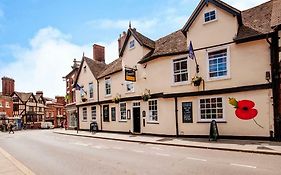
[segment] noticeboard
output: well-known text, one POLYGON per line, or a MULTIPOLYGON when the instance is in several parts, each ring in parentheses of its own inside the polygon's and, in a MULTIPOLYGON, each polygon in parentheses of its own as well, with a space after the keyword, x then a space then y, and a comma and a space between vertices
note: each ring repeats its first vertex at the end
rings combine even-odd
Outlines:
POLYGON ((136 82, 136 73, 134 69, 125 69, 125 80, 127 81, 136 82))
POLYGON ((182 105, 182 119, 183 123, 193 123, 193 119, 192 108, 192 102, 183 102, 182 105))

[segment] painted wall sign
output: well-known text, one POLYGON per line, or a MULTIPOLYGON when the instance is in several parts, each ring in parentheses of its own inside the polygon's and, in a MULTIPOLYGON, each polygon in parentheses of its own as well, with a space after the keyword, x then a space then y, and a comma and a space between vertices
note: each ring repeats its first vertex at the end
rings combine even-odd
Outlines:
POLYGON ((182 105, 182 119, 183 123, 193 123, 193 119, 192 108, 192 102, 183 102, 182 105))
POLYGON ((125 69, 125 80, 128 81, 136 82, 136 73, 134 69, 125 69))

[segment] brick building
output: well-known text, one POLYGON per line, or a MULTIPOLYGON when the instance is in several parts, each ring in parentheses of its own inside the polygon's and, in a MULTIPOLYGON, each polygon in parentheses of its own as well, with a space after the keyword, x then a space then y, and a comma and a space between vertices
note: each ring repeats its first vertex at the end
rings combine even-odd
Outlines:
POLYGON ((49 99, 46 103, 45 117, 45 121, 49 121, 53 123, 54 127, 60 127, 62 122, 63 123, 64 123, 66 119, 65 102, 65 97, 61 96, 56 96, 55 99, 49 99))
POLYGON ((76 123, 76 116, 77 112, 76 107, 76 100, 74 82, 76 78, 80 64, 80 62, 75 60, 74 58, 73 65, 72 67, 71 65, 72 70, 64 77, 63 78, 66 82, 66 104, 65 106, 66 110, 66 114, 67 126, 69 129, 73 129, 77 126, 76 123))

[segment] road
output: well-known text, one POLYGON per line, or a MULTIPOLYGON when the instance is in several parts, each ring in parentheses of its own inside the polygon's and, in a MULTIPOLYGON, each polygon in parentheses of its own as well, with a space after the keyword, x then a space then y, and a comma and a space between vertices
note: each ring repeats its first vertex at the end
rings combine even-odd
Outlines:
POLYGON ((175 147, 137 143, 133 143, 98 139, 63 135, 53 133, 52 130, 27 130, 25 131, 19 131, 14 134, 0 133, 0 146, 9 153, 29 168, 36 174, 41 175, 89 175, 105 175, 109 174, 124 175, 147 175, 151 174, 160 175, 201 175, 210 174, 245 175, 249 174, 262 175, 281 175, 281 156, 267 155, 224 151, 190 148, 175 147))

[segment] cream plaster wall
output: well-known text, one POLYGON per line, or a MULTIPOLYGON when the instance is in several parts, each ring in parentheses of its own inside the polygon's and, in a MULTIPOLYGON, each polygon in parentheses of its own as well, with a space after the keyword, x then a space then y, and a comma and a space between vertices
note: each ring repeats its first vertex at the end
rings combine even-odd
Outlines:
POLYGON ((219 97, 223 97, 224 101, 224 111, 225 119, 226 123, 218 123, 219 135, 250 136, 270 136, 268 131, 273 130, 273 117, 272 110, 273 112, 272 103, 270 99, 271 94, 271 90, 259 90, 257 91, 252 91, 236 93, 208 96, 181 98, 180 97, 178 105, 179 115, 179 133, 183 135, 209 135, 210 123, 197 123, 199 120, 199 98, 219 97), (258 110, 258 114, 255 119, 263 128, 256 125, 253 120, 242 120, 236 117, 234 108, 228 102, 228 97, 233 97, 239 100, 252 100, 256 104, 254 108, 258 110), (193 123, 182 123, 182 102, 193 102, 193 123))
POLYGON ((79 107, 79 125, 80 129, 90 129, 90 123, 94 121, 96 121, 98 123, 98 127, 99 131, 101 129, 100 110, 100 106, 98 105, 89 105, 87 106, 79 107), (96 106, 96 120, 92 120, 91 108, 92 106, 96 106), (83 108, 87 108, 87 120, 83 120, 83 108))
MULTIPOLYGON (((83 90, 87 92, 86 98, 87 96, 87 101, 84 103, 94 102, 92 101, 97 101, 97 81, 89 68, 89 67, 85 61, 84 60, 80 74, 78 78, 77 82, 79 85, 80 86, 84 86, 83 90), (89 99, 89 83, 92 82, 93 82, 94 94, 94 98, 89 99), (84 72, 84 68, 86 65, 86 72, 84 72)), ((76 90, 76 104, 80 104, 83 103, 81 99, 80 91, 78 90, 76 90)))
POLYGON ((194 49, 220 44, 233 41, 233 39, 236 35, 238 27, 238 25, 237 18, 231 14, 214 5, 210 2, 207 7, 206 5, 201 11, 190 27, 188 32, 187 33, 187 42, 192 41, 194 49), (216 10, 217 20, 205 23, 204 18, 204 13, 208 12, 214 10, 216 10))
MULTIPOLYGON (((195 51, 200 70, 199 74, 205 81, 205 90, 219 89, 249 85, 264 84, 268 82, 265 79, 265 72, 270 70, 270 53, 267 42, 264 40, 260 40, 242 44, 231 44, 227 46, 219 47, 217 49, 228 47, 230 56, 228 57, 229 61, 230 75, 228 78, 219 80, 208 80, 208 57, 207 59, 208 52, 205 50, 195 51)), ((173 59, 186 57, 188 55, 182 55, 176 56, 162 57, 154 60, 147 63, 146 69, 140 68, 138 73, 147 75, 145 80, 142 78, 137 81, 138 87, 143 88, 145 87, 150 89, 152 93, 161 92, 167 93, 180 92, 187 92, 198 91, 198 88, 193 86, 190 82, 191 78, 195 75, 195 63, 192 59, 188 59, 188 66, 189 82, 184 84, 179 85, 173 84, 173 59)), ((203 90, 202 84, 199 90, 203 90)))

